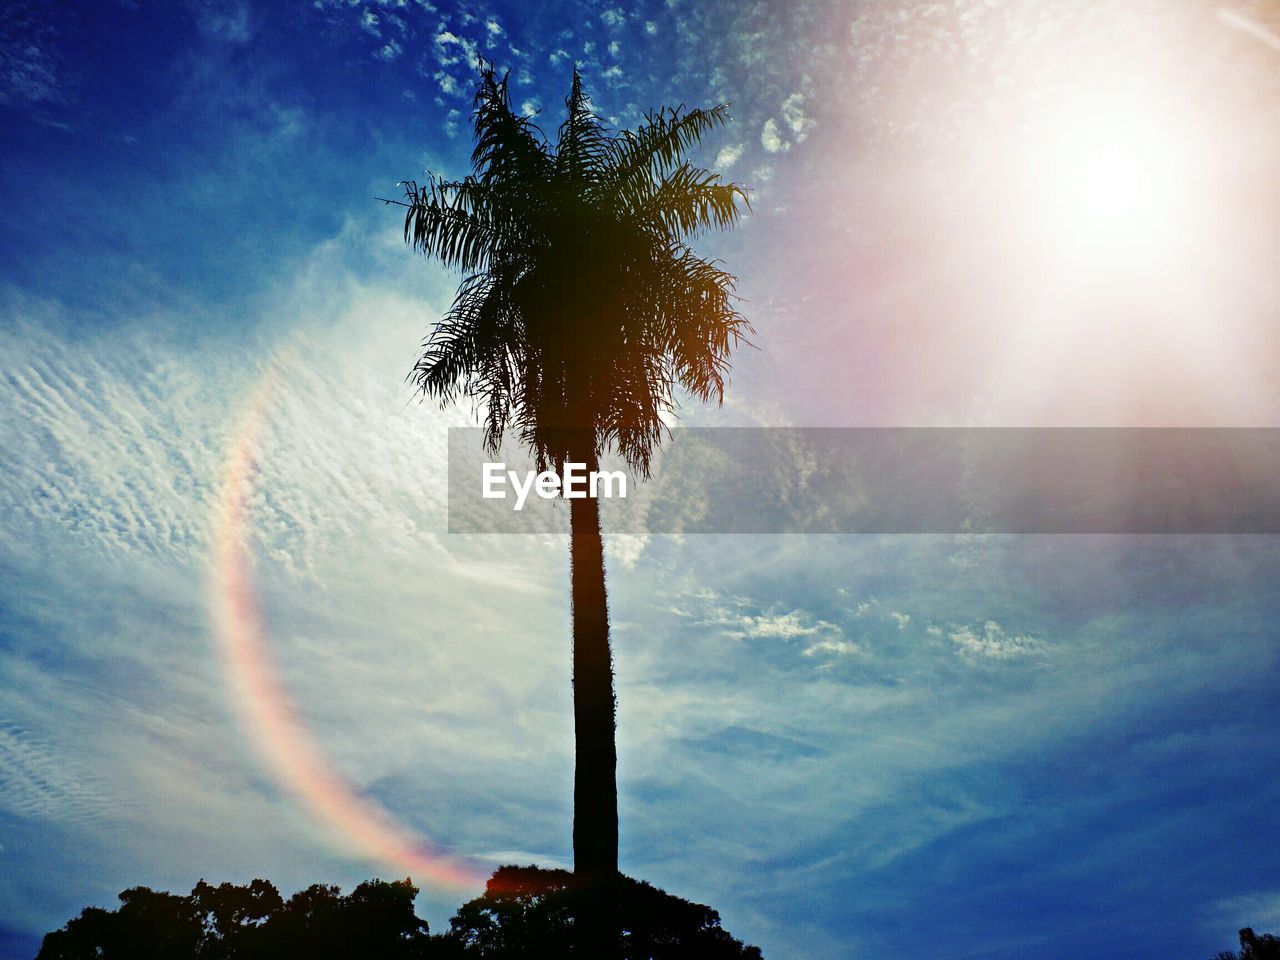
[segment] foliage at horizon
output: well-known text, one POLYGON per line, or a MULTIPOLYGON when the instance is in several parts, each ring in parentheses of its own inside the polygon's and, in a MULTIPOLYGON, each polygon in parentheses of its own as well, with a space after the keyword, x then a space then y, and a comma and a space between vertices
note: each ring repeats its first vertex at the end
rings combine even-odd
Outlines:
MULTIPOLYGON (((186 897, 138 886, 119 893, 121 904, 114 912, 91 906, 59 930, 48 933, 35 960, 285 960, 300 956, 312 960, 506 960, 541 956, 570 957, 583 955, 573 942, 575 917, 589 902, 568 871, 509 865, 498 868, 487 883, 485 893, 459 907, 446 933, 430 935, 427 923, 416 916, 412 906, 418 890, 409 878, 399 881, 369 880, 344 897, 336 885, 315 884, 284 900, 271 882, 259 878, 243 886, 225 882, 215 887, 201 880, 186 897)), ((609 894, 623 924, 619 955, 625 960, 761 960, 760 948, 744 945, 722 928, 716 910, 670 895, 642 881, 621 876, 609 894)), ((1239 931, 1240 951, 1221 951, 1212 960, 1280 960, 1280 938, 1245 927, 1239 931)))
POLYGON ((1239 953, 1228 951, 1221 952, 1215 956, 1214 960, 1280 960, 1280 938, 1269 934, 1256 935, 1252 928, 1246 927, 1239 931, 1240 949, 1239 953))
POLYGON ((460 907, 445 933, 433 935, 412 908, 418 890, 409 879, 391 882, 374 879, 361 884, 345 897, 337 886, 315 884, 284 900, 271 882, 257 878, 247 885, 198 883, 187 897, 136 886, 120 893, 121 906, 113 911, 90 906, 59 930, 48 933, 35 960, 356 960, 508 960, 540 956, 571 957, 589 954, 575 940, 576 922, 587 910, 610 909, 621 919, 620 953, 621 960, 761 960, 759 948, 744 945, 722 928, 716 910, 668 894, 646 883, 621 876, 605 890, 581 891, 570 872, 504 865, 492 875, 483 894, 460 907))
POLYGON ((335 885, 314 884, 285 901, 272 883, 257 878, 245 887, 225 882, 215 887, 201 880, 187 897, 136 886, 120 893, 121 906, 114 912, 91 906, 59 930, 47 934, 36 960, 186 960, 193 958, 224 960, 306 957, 310 960, 416 960, 436 954, 426 952, 431 940, 426 922, 417 918, 412 905, 419 889, 407 878, 402 881, 371 880, 361 884, 345 897, 335 885))

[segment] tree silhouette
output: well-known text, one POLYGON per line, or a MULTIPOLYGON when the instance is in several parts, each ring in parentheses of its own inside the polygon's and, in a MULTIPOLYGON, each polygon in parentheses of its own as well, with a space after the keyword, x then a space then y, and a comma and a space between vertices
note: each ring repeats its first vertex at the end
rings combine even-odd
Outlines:
MULTIPOLYGON (((510 431, 534 454, 541 470, 578 462, 595 471, 603 452, 615 450, 640 477, 646 477, 679 388, 701 402, 722 402, 729 355, 751 328, 734 307, 734 277, 694 253, 687 241, 707 229, 733 226, 747 197, 742 188, 690 163, 685 156, 707 133, 727 120, 727 107, 659 109, 635 130, 612 134, 593 113, 576 69, 554 147, 531 118, 513 112, 506 80, 482 61, 474 114, 473 173, 462 180, 406 184, 405 238, 417 251, 465 274, 452 305, 429 336, 411 378, 425 395, 444 404, 466 397, 484 416, 486 449, 495 454, 510 431)), ((571 596, 576 757, 573 838, 575 872, 582 878, 610 878, 618 869, 615 707, 602 539, 597 501, 586 497, 570 501, 571 596)))
POLYGON ((222 960, 259 954, 263 935, 259 929, 268 919, 282 910, 284 903, 276 888, 267 881, 256 879, 245 887, 223 882, 216 888, 201 880, 192 891, 190 899, 197 914, 202 918, 205 941, 199 956, 222 960))
POLYGON ((1225 951, 1217 954, 1214 960, 1280 960, 1280 939, 1270 934, 1256 935, 1252 928, 1245 927, 1239 931, 1240 950, 1238 954, 1231 951, 1225 951))
POLYGON ((607 910, 620 927, 617 954, 625 960, 761 960, 759 948, 745 945, 722 928, 716 910, 679 898, 644 883, 618 874, 607 883, 585 886, 567 871, 505 865, 494 873, 483 896, 463 905, 451 921, 451 932, 444 937, 460 947, 459 956, 476 956, 491 960, 520 960, 531 957, 599 957, 580 936, 582 918, 600 910, 600 898, 610 899, 607 910))
POLYGON ((58 931, 47 934, 36 960, 257 960, 419 960, 437 956, 425 922, 416 917, 412 904, 419 890, 408 879, 394 882, 367 881, 344 897, 337 886, 314 885, 284 901, 271 883, 258 879, 245 886, 224 883, 215 888, 201 880, 187 897, 155 892, 140 886, 120 893, 121 907, 116 911, 88 908, 58 931))
POLYGON ((138 887, 121 892, 117 911, 89 907, 59 930, 46 935, 36 960, 459 960, 597 959, 603 955, 583 936, 583 919, 600 911, 599 898, 608 897, 619 924, 618 955, 626 960, 760 960, 760 951, 737 940, 721 927, 718 912, 622 876, 588 888, 567 871, 508 866, 496 870, 483 895, 459 908, 448 932, 433 937, 412 909, 417 890, 410 881, 365 881, 346 896, 335 886, 315 884, 284 901, 272 883, 258 879, 245 886, 224 883, 214 887, 202 881, 185 897, 138 887))

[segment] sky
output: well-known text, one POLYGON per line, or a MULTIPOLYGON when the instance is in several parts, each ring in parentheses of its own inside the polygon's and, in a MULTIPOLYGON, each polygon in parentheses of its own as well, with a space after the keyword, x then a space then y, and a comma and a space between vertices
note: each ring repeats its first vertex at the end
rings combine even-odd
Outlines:
MULTIPOLYGON (((185 893, 198 881, 270 879, 282 889, 412 875, 434 931, 499 863, 570 864, 572 746, 566 537, 449 534, 445 485, 447 428, 474 424, 472 410, 418 404, 405 377, 460 280, 404 246, 398 182, 466 174, 477 55, 510 72, 513 103, 553 136, 575 65, 604 122, 623 130, 660 105, 731 103, 732 122, 706 139, 696 159, 748 188, 753 211, 736 230, 696 241, 737 275, 755 345, 739 354, 723 408, 682 407, 683 422, 700 426, 1280 426, 1279 274, 1280 8, 1267 1, 1048 0, 459 3, 394 1, 18 3, 0 13, 0 519, 0 960, 31 958, 43 933, 134 885, 185 893)), ((621 869, 721 912, 726 928, 776 960, 914 955, 927 958, 1213 956, 1244 926, 1279 932, 1280 784, 1280 543, 1268 536, 611 536, 605 533, 618 688, 621 869)))

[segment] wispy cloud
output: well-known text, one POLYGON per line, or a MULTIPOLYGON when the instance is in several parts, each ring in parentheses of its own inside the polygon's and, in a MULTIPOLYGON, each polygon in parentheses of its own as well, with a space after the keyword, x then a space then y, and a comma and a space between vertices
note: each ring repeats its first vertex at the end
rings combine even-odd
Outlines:
POLYGON ((1239 929, 1246 926, 1252 927, 1259 934, 1280 931, 1280 889, 1269 889, 1221 899, 1206 905, 1202 912, 1208 925, 1225 936, 1232 935, 1239 929))
POLYGON ((33 737, 19 726, 9 723, 0 723, 0 808, 16 816, 75 823, 102 815, 109 801, 101 789, 95 786, 93 775, 82 769, 79 758, 65 756, 51 746, 33 737))
POLYGON ((730 170, 742 156, 744 152, 744 145, 740 144, 733 144, 721 148, 716 157, 714 166, 716 170, 726 172, 730 170))
POLYGON ((68 66, 59 51, 59 30, 55 18, 37 5, 14 3, 7 7, 5 16, 0 19, 0 103, 15 106, 34 106, 63 103, 66 99, 70 82, 68 66))
POLYGON ((450 74, 444 71, 438 71, 433 75, 443 93, 450 96, 458 95, 462 90, 462 88, 456 79, 450 74))
POLYGON ((766 151, 770 153, 786 152, 790 149, 791 143, 782 137, 777 120, 769 117, 762 126, 760 136, 761 144, 766 151))
POLYGON ((442 66, 446 67, 461 63, 474 65, 477 57, 477 46, 475 42, 466 37, 457 35, 446 29, 442 29, 435 36, 434 41, 437 63, 442 66))
POLYGON ((817 122, 807 116, 803 109, 806 98, 804 94, 797 92, 791 94, 782 102, 781 113, 784 121, 790 130, 795 142, 799 143, 804 141, 817 122))
MULTIPOLYGON (((21 590, 20 581, 58 592, 61 612, 49 610, 39 639, 7 642, 5 676, 45 691, 39 709, 0 684, 0 712, 20 720, 0 729, 0 798, 11 814, 80 824, 103 812, 117 823, 126 807, 106 801, 123 790, 152 817, 151 836, 179 834, 252 857, 253 833, 292 806, 254 771, 249 752, 233 748, 255 736, 229 727, 233 701, 207 633, 205 606, 212 500, 237 414, 261 373, 272 366, 278 382, 258 451, 252 516, 259 588, 272 613, 270 641, 299 710, 311 721, 337 770, 425 835, 470 852, 539 843, 547 859, 565 856, 556 783, 571 763, 561 731, 569 692, 559 657, 568 640, 560 592, 568 560, 562 538, 514 539, 507 561, 495 562, 484 543, 444 539, 444 429, 473 421, 466 412, 443 415, 413 403, 403 381, 430 305, 361 289, 318 266, 384 242, 358 230, 301 271, 291 300, 331 324, 326 333, 266 347, 256 360, 207 348, 195 351, 142 334, 96 343, 73 369, 59 362, 78 351, 54 333, 20 323, 6 331, 0 433, 11 454, 0 480, 0 513, 9 532, 0 560, 24 573, 0 594, 0 608, 19 618, 37 617, 40 591, 21 590), (508 831, 495 803, 525 802, 487 777, 505 778, 520 769, 526 790, 544 794, 530 823, 508 831), (47 723, 71 736, 73 717, 112 717, 107 740, 56 753, 47 723), (495 726, 463 755, 451 744, 478 706, 495 726), (89 699, 56 677, 88 657, 101 688, 89 699), (506 678, 478 665, 534 660, 506 678), (202 825, 185 811, 215 807, 222 811, 202 825), (370 723, 382 729, 375 750, 360 731, 370 723), (100 788, 102 761, 120 772, 100 788), (483 704, 506 704, 499 715, 483 704)), ((339 835, 314 847, 310 860, 352 852, 339 835)), ((345 869, 362 874, 358 851, 345 869)), ((385 241, 403 254, 393 230, 385 241)))
POLYGON ((238 2, 217 7, 206 5, 199 6, 196 16, 198 28, 205 34, 229 43, 242 44, 250 40, 253 34, 250 9, 247 4, 238 2))
POLYGON ((949 638, 956 646, 956 652, 962 657, 973 660, 1009 660, 1026 656, 1043 649, 1043 642, 1032 636, 1007 632, 997 621, 989 620, 977 627, 962 625, 950 631, 949 638))
POLYGON ((809 615, 800 611, 793 611, 789 613, 738 617, 737 622, 741 629, 726 630, 724 635, 737 639, 771 638, 788 640, 803 637, 809 637, 826 630, 839 630, 835 626, 824 621, 813 621, 809 615))

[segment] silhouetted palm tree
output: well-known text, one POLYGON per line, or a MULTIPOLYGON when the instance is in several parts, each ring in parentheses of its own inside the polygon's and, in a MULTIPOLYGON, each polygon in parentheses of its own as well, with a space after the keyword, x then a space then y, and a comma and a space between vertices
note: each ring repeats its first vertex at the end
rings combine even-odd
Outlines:
MULTIPOLYGON (((688 162, 684 156, 706 133, 726 121, 728 108, 659 110, 637 130, 611 134, 594 115, 576 70, 554 147, 531 118, 512 111, 506 80, 484 63, 475 100, 473 174, 461 180, 407 184, 405 238, 415 249, 465 273, 453 304, 424 344, 425 352, 410 377, 425 395, 446 404, 467 397, 484 415, 486 448, 495 454, 505 434, 512 431, 544 467, 559 470, 569 461, 595 471, 601 454, 614 449, 639 476, 646 477, 677 387, 702 401, 722 401, 729 354, 751 328, 734 307, 734 277, 696 255, 686 241, 706 229, 733 226, 747 197, 740 187, 688 162)), ((571 573, 576 754, 573 839, 575 870, 582 877, 612 877, 618 865, 615 711, 602 541, 597 501, 588 497, 571 500, 571 573)))

